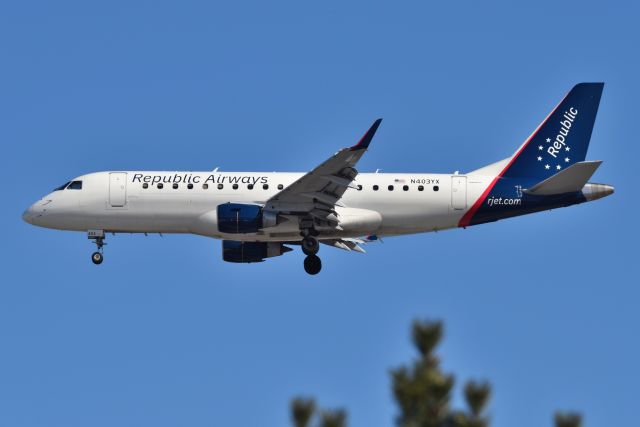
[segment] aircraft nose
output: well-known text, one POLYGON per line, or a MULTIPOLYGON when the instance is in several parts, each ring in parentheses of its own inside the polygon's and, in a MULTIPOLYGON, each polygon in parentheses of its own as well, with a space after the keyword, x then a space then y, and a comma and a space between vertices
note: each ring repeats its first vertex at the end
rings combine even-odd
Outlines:
POLYGON ((23 221, 28 222, 26 223, 32 224, 32 220, 34 212, 33 206, 31 206, 25 210, 22 215, 22 217, 23 221))

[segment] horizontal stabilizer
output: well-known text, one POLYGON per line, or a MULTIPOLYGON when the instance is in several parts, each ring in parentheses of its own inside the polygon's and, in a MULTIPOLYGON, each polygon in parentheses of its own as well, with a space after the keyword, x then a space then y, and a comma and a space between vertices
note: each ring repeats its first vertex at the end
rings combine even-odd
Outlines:
POLYGON ((548 178, 529 189, 522 191, 528 194, 535 195, 553 195, 581 191, 584 186, 603 161, 585 161, 578 162, 548 178))

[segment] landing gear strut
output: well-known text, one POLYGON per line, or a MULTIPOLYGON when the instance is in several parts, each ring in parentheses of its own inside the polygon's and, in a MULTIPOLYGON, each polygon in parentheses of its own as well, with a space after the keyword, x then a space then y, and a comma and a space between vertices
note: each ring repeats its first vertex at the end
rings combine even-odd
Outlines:
POLYGON ((88 230, 88 239, 93 240, 97 247, 97 251, 92 254, 91 259, 94 264, 98 265, 102 263, 104 258, 103 255, 103 246, 107 244, 103 241, 105 240, 105 235, 104 231, 100 230, 88 230))

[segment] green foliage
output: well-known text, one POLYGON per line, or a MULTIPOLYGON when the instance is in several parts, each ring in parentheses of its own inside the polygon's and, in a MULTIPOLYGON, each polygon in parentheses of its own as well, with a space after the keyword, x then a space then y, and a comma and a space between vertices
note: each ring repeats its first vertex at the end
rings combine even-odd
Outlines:
MULTIPOLYGON (((455 384, 454 375, 441 371, 439 358, 434 353, 444 334, 442 322, 424 321, 414 321, 412 328, 412 340, 419 354, 417 359, 407 366, 402 366, 391 371, 393 395, 400 410, 396 420, 397 427, 489 427, 489 419, 485 412, 491 396, 491 388, 488 382, 468 381, 464 388, 464 395, 468 410, 455 410, 451 408, 451 395, 455 384)), ((292 401, 292 418, 296 427, 310 427, 315 416, 317 427, 347 427, 347 416, 344 410, 318 411, 313 399, 298 399, 292 401)), ((572 413, 556 413, 555 418, 555 427, 581 427, 582 421, 580 415, 572 413)))
POLYGON ((442 338, 443 332, 443 326, 441 322, 421 322, 417 320, 413 322, 412 332, 414 345, 416 346, 423 358, 430 357, 442 338))
POLYGON ((317 427, 347 427, 347 412, 341 409, 335 410, 323 410, 319 411, 316 407, 315 401, 313 399, 303 398, 294 398, 291 403, 291 416, 295 427, 310 427, 314 417, 318 419, 317 427))
POLYGON ((490 397, 491 393, 490 385, 487 382, 479 383, 470 380, 466 385, 464 390, 465 398, 470 410, 472 416, 476 417, 480 417, 490 397))
POLYGON ((292 401, 291 406, 291 411, 292 417, 295 427, 308 427, 311 419, 315 411, 315 403, 313 399, 297 398, 292 401))
POLYGON ((330 411, 324 410, 320 415, 320 427, 346 427, 347 425, 346 421, 347 417, 345 410, 338 410, 330 411))
MULTIPOLYGON (((440 368, 440 362, 434 352, 443 337, 443 327, 441 322, 417 321, 413 323, 412 333, 413 342, 419 353, 418 359, 414 361, 410 367, 401 367, 391 372, 393 385, 393 393, 400 410, 397 422, 398 427, 424 427, 465 426, 479 418, 459 412, 453 412, 450 407, 451 394, 455 383, 453 375, 442 372, 440 368)), ((484 396, 484 402, 479 406, 481 410, 488 399, 489 393, 484 396)), ((472 385, 472 392, 477 391, 472 385)), ((482 385, 488 389, 489 385, 482 385)))
POLYGON ((575 413, 565 413, 557 412, 555 415, 555 427, 581 427, 582 423, 582 419, 580 415, 575 413))

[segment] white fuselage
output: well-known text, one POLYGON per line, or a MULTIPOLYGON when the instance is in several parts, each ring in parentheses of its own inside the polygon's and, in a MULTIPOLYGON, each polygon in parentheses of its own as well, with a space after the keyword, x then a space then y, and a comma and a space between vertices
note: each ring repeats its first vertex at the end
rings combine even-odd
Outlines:
MULTIPOLYGON (((216 207, 229 202, 264 205, 266 201, 305 174, 299 173, 151 172, 128 171, 124 172, 102 172, 83 175, 73 181, 82 181, 82 189, 65 189, 52 192, 30 207, 24 214, 25 221, 44 227, 65 230, 146 233, 189 233, 223 239, 254 241, 288 241, 300 239, 299 227, 294 219, 256 233, 242 234, 226 234, 218 232, 216 207)), ((336 207, 342 229, 322 230, 319 238, 354 237, 372 234, 386 236, 435 231, 457 227, 462 216, 490 183, 495 174, 449 175, 442 174, 360 173, 340 200, 341 206, 336 207)))

